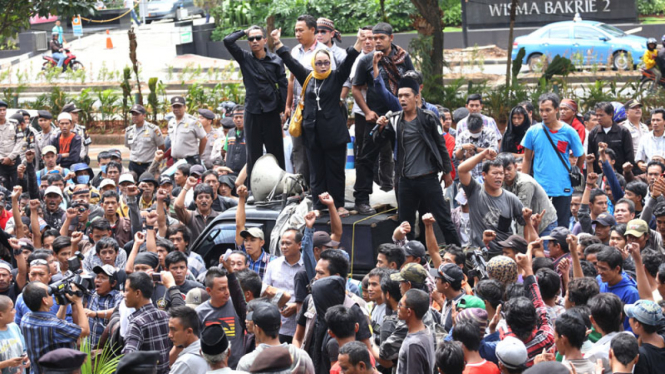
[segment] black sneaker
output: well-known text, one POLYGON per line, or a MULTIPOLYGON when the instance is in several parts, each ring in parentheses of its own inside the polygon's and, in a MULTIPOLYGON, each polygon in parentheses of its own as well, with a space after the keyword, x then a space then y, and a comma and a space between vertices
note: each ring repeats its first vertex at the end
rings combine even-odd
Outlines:
POLYGON ((359 213, 357 214, 365 215, 369 215, 376 214, 376 211, 368 204, 355 204, 355 210, 359 213))

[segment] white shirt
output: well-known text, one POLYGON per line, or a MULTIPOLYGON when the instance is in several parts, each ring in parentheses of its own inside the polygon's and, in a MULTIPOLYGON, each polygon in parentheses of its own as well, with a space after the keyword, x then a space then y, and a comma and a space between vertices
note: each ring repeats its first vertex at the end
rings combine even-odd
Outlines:
POLYGON ((643 161, 648 163, 654 155, 665 156, 665 134, 658 137, 654 135, 653 130, 652 132, 643 136, 637 149, 635 157, 635 161, 643 161))
MULTIPOLYGON (((483 119, 483 127, 494 131, 497 135, 497 140, 502 140, 502 134, 497 125, 496 122, 493 118, 480 114, 483 119)), ((458 134, 461 134, 463 131, 468 130, 467 123, 469 116, 468 116, 458 122, 456 130, 458 134)))
MULTIPOLYGON (((284 256, 280 256, 268 264, 263 280, 265 284, 272 286, 285 291, 291 294, 291 297, 288 302, 292 304, 295 300, 295 276, 297 272, 304 268, 304 263, 302 255, 296 264, 291 265, 286 261, 284 256)), ((279 333, 282 335, 294 336, 296 328, 296 314, 289 317, 281 316, 282 326, 279 333)))
POLYGON ((632 124, 629 120, 626 120, 620 124, 620 125, 626 128, 630 131, 633 143, 633 150, 637 150, 641 139, 645 135, 649 133, 648 126, 640 122, 636 125, 632 124))

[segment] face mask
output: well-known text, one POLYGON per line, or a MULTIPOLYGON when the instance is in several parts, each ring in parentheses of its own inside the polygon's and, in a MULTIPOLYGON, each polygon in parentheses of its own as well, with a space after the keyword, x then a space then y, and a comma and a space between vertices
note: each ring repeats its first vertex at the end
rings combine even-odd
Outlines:
POLYGON ((78 184, 88 184, 89 180, 90 180, 90 176, 88 175, 79 175, 81 176, 77 176, 76 179, 78 184))
POLYGON ((107 165, 102 165, 101 168, 102 173, 106 174, 107 169, 107 165))
POLYGON ((477 133, 470 133, 471 138, 476 139, 478 139, 480 137, 481 133, 481 132, 477 133))

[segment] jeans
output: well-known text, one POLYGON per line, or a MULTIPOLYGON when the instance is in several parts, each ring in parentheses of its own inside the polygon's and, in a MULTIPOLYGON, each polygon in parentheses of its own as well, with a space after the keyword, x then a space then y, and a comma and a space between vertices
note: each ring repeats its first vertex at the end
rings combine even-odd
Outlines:
POLYGON ((58 52, 53 52, 52 55, 53 59, 57 61, 57 67, 61 68, 66 58, 66 55, 62 53, 58 52))
MULTIPOLYGON (((421 218, 426 213, 432 213, 444 236, 446 244, 452 244, 461 245, 460 241, 451 218, 450 204, 444 200, 441 185, 435 173, 423 176, 414 178, 400 177, 398 188, 398 222, 408 221, 411 227, 415 227, 415 214, 418 210, 421 218)), ((409 239, 413 239, 413 232, 408 235, 409 239)))
POLYGON ((132 9, 130 13, 133 20, 136 22, 137 26, 141 26, 141 23, 137 16, 137 15, 134 9, 132 9))
POLYGON ((557 226, 568 227, 569 223, 569 218, 571 214, 570 207, 572 196, 555 196, 550 198, 557 212, 557 226))
POLYGON ((655 91, 658 89, 660 80, 662 78, 662 74, 658 66, 656 66, 648 70, 651 72, 655 75, 655 78, 654 83, 651 90, 654 91, 655 91))

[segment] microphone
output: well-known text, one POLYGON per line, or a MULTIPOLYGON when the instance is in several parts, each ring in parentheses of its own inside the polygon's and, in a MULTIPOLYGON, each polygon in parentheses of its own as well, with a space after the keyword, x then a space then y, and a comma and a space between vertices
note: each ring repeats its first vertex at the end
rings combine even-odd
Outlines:
MULTIPOLYGON (((388 111, 384 116, 388 119, 398 114, 391 111, 388 111)), ((380 125, 377 123, 372 129, 369 134, 371 137, 375 131, 376 132, 379 129, 380 125)))

